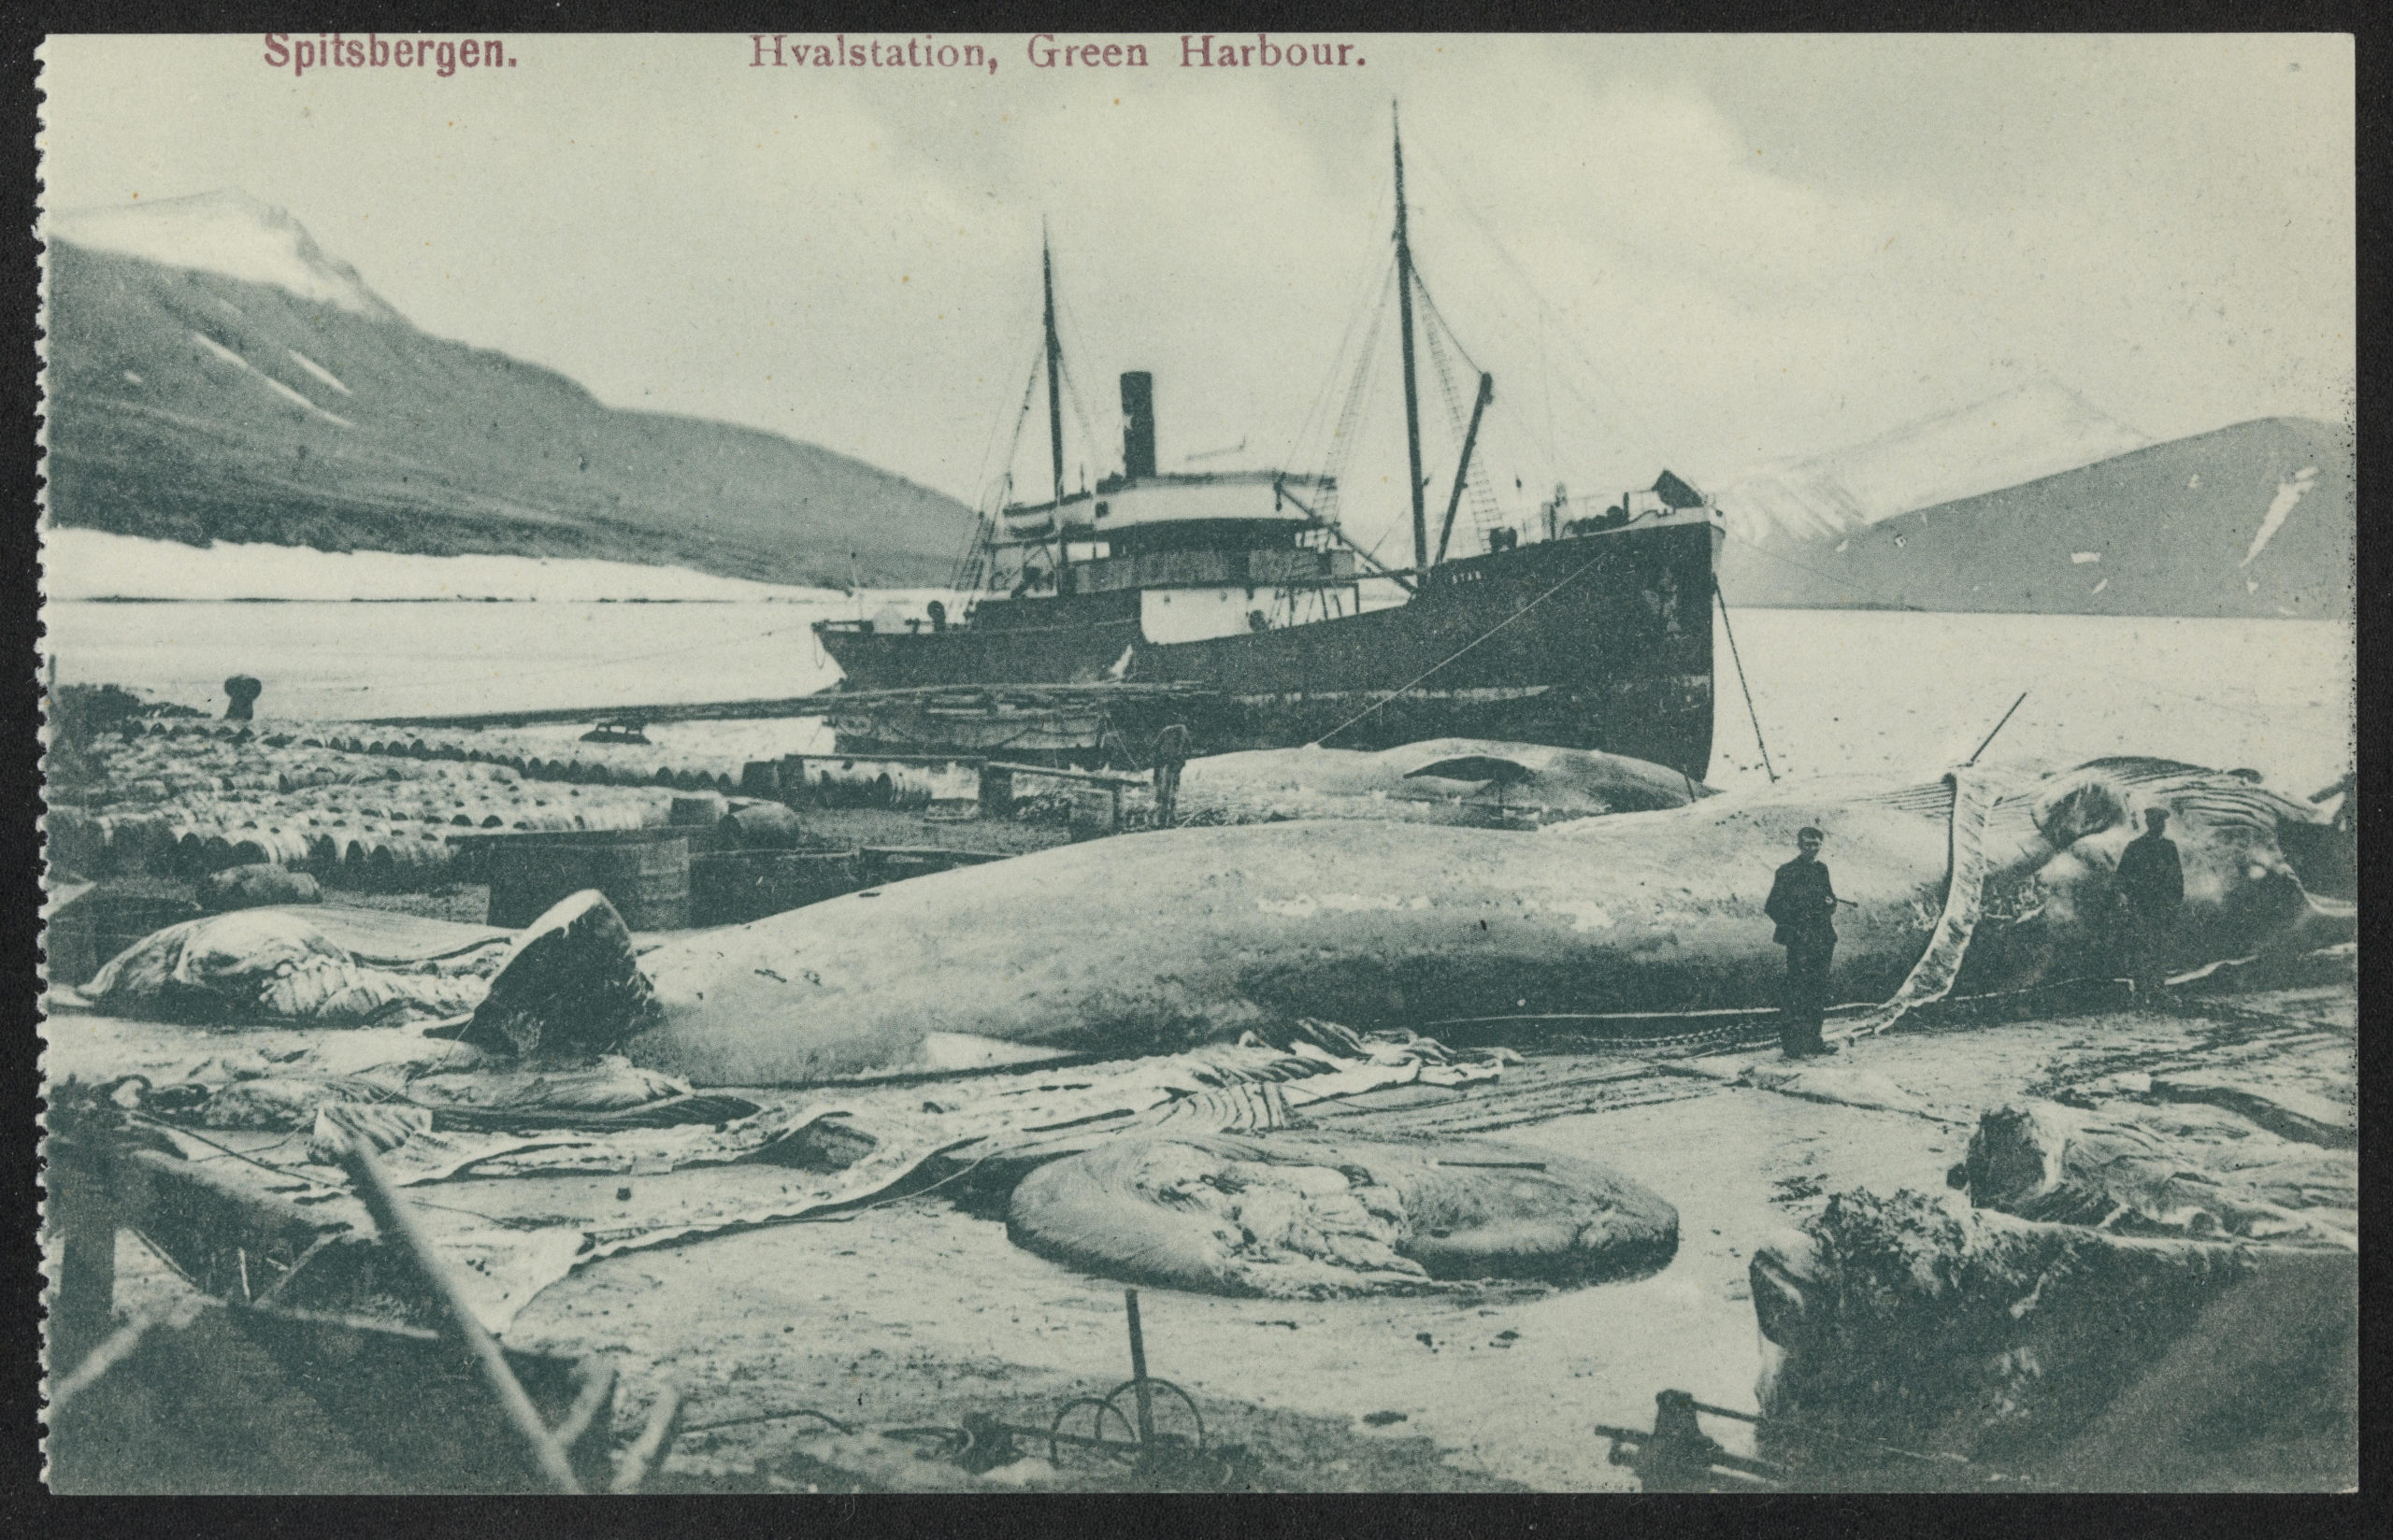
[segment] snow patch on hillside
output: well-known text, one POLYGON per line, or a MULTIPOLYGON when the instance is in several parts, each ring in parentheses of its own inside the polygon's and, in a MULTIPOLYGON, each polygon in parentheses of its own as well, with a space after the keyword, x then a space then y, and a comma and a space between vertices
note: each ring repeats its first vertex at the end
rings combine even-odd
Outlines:
POLYGON ((2032 481, 2149 446, 2150 438, 2110 418, 2057 381, 2040 380, 1951 413, 1907 424, 1859 445, 1756 468, 1735 480, 1718 498, 1733 532, 1756 543, 1779 535, 1799 539, 1831 536, 1913 511, 2032 481))
POLYGON ((256 377, 279 395, 312 415, 347 429, 355 426, 350 421, 320 406, 299 392, 262 373, 256 377))
POLYGON ((2305 466, 2292 480, 2281 483, 2240 566, 2246 567, 2260 554, 2303 496, 2317 480, 2318 466, 2305 466))
POLYGON ((279 288, 299 298, 382 321, 398 321, 397 313, 365 285, 353 267, 322 252, 305 228, 286 211, 236 189, 160 201, 54 212, 45 216, 43 239, 62 239, 78 246, 279 288))
MULTIPOLYGON (((194 330, 191 336, 212 355, 252 376, 276 393, 308 413, 341 427, 353 429, 354 423, 323 408, 294 389, 252 367, 241 355, 194 330)), ((128 378, 138 383, 138 378, 128 374, 128 378)))
POLYGON ((295 349, 285 349, 290 357, 305 370, 323 384, 344 395, 353 394, 350 388, 327 369, 295 349))
POLYGON ((648 600, 779 601, 820 604, 837 592, 710 576, 685 568, 582 560, 486 555, 439 556, 371 551, 330 552, 303 548, 222 542, 201 547, 74 528, 45 530, 45 593, 53 600, 127 598, 190 600, 265 599, 295 601, 506 599, 570 602, 648 600))
POLYGON ((194 331, 190 335, 204 349, 221 361, 245 371, 250 367, 246 360, 237 353, 201 333, 194 331))

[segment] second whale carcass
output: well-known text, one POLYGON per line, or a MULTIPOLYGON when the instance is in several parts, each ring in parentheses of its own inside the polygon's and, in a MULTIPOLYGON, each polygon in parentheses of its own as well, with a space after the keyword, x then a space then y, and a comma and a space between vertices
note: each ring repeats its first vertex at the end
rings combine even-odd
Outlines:
POLYGON ((1933 976, 1931 992, 2011 989, 2111 969, 2114 942, 2111 872, 2146 806, 2170 807, 2185 873, 2185 905, 2166 943, 2175 965, 2329 946, 2355 937, 2357 904, 2305 883, 2305 873, 2349 871, 2325 815, 2233 774, 2153 759, 2109 759, 2067 768, 1974 771, 1918 786, 1825 780, 1708 798, 1680 808, 1587 820, 1532 834, 1385 822, 1313 821, 1170 831, 1093 842, 893 884, 735 927, 676 937, 633 958, 628 934, 595 893, 567 900, 522 939, 469 1032, 520 1050, 609 1047, 703 1085, 773 1085, 937 1067, 956 1040, 995 1048, 1142 1056, 1325 1017, 1356 1028, 1767 1007, 1775 1004, 1784 963, 1761 905, 1801 825, 1824 828, 1842 910, 1831 991, 1841 1001, 1883 1002, 1933 976))
POLYGON ((1233 824, 1313 819, 1375 819, 1481 827, 1529 828, 1589 817, 1675 807, 1715 793, 1681 772, 1633 758, 1597 751, 1476 739, 1442 738, 1376 751, 1308 747, 1236 751, 1187 761, 1177 790, 1180 820, 1195 824, 1233 824))

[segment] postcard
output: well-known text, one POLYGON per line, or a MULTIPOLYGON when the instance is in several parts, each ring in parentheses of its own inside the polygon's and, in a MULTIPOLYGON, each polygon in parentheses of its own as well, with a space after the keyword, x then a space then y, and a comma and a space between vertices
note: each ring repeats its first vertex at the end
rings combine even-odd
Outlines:
POLYGON ((2348 1490, 2358 1484, 2355 45, 2349 36, 952 34, 841 29, 699 35, 369 32, 51 36, 41 48, 45 1467, 57 1492, 2348 1490))

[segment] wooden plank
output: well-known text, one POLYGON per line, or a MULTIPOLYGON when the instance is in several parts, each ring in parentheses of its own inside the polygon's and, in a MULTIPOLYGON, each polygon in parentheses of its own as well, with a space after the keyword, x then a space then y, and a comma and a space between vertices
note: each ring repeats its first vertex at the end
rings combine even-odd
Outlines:
POLYGON ((595 723, 609 720, 636 718, 648 725, 681 721, 755 720, 821 716, 836 700, 829 692, 795 697, 638 706, 588 706, 455 715, 365 719, 357 720, 359 726, 425 728, 506 727, 562 723, 595 723))
POLYGON ((1103 702, 1120 700, 1214 697, 1219 692, 1200 683, 1121 681, 1082 684, 1039 684, 944 685, 850 692, 828 690, 796 697, 631 706, 600 705, 468 714, 362 719, 355 725, 400 728, 467 728, 596 722, 611 719, 637 718, 647 723, 823 717, 839 710, 885 703, 918 702, 939 696, 967 696, 983 692, 1005 700, 1103 702))
POLYGON ((1097 770, 1093 771, 996 762, 991 762, 986 768, 1013 774, 1045 777, 1091 782, 1112 786, 1145 785, 1150 784, 1150 776, 1126 772, 1097 770))

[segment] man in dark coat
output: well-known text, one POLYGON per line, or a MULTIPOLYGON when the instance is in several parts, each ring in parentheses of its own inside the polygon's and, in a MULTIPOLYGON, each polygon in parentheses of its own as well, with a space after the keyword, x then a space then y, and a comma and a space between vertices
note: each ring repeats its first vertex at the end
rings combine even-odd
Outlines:
POLYGON ((2120 908, 2122 954, 2139 995, 2157 989, 2165 976, 2165 952, 2168 934, 2184 903, 2183 868, 2177 846, 2164 834, 2170 814, 2157 806, 2145 811, 2146 832, 2130 842, 2122 852, 2114 873, 2114 890, 2120 908))
POLYGON ((1787 974, 1781 1029, 1783 1050, 1788 1059, 1798 1059, 1836 1051, 1821 1036, 1828 977, 1837 937, 1832 921, 1837 900, 1828 868, 1817 858, 1825 839, 1821 830, 1807 826, 1798 833, 1798 856, 1778 868, 1764 911, 1776 924, 1775 940, 1786 948, 1787 974))

